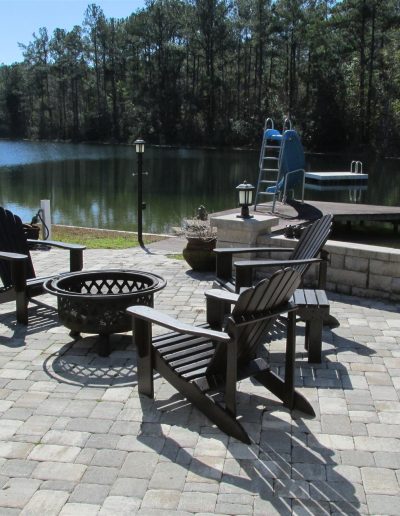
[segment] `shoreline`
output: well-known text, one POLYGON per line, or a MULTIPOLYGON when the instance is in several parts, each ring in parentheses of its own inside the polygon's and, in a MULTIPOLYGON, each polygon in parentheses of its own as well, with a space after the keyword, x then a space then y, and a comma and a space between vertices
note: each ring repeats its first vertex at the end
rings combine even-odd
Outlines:
MULTIPOLYGON (((164 149, 182 149, 193 150, 216 151, 235 151, 246 152, 244 151, 258 152, 261 144, 261 134, 259 145, 254 144, 235 146, 200 145, 179 143, 167 144, 161 144, 146 142, 149 147, 164 149)), ((324 156, 343 156, 352 158, 362 156, 372 159, 379 158, 379 159, 400 160, 400 156, 381 156, 379 151, 373 152, 369 151, 364 148, 348 148, 346 149, 333 151, 313 150, 305 150, 305 155, 324 156)), ((26 139, 28 138, 17 139, 1 137, 0 141, 11 142, 42 143, 52 143, 63 144, 112 146, 110 145, 129 147, 134 147, 134 142, 91 141, 85 140, 76 141, 72 140, 46 139, 26 139)))

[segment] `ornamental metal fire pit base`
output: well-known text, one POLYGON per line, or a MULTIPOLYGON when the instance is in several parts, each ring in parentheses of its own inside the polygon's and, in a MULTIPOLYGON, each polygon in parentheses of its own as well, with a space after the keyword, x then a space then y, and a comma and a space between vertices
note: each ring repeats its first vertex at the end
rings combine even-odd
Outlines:
POLYGON ((58 297, 58 313, 60 322, 71 330, 70 335, 74 338, 79 338, 81 333, 98 334, 99 338, 98 352, 102 356, 108 356, 110 352, 109 334, 124 332, 131 330, 131 318, 126 312, 126 308, 132 305, 140 305, 153 306, 153 294, 166 286, 166 281, 160 276, 142 271, 130 270, 111 269, 107 270, 77 272, 60 275, 47 281, 44 285, 45 290, 58 297))

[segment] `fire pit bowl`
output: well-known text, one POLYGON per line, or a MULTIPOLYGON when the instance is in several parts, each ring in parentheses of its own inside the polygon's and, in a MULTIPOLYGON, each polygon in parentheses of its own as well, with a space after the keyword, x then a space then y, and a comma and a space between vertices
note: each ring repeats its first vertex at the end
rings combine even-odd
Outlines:
POLYGON ((153 306, 153 294, 166 286, 166 281, 161 277, 155 274, 141 271, 131 270, 112 269, 108 270, 76 272, 62 275, 48 280, 44 285, 45 290, 58 297, 58 314, 61 323, 71 330, 70 336, 78 337, 80 333, 98 334, 103 337, 99 352, 103 355, 109 355, 109 347, 108 336, 113 333, 125 332, 131 329, 131 318, 126 312, 126 308, 132 305, 140 305, 153 306))

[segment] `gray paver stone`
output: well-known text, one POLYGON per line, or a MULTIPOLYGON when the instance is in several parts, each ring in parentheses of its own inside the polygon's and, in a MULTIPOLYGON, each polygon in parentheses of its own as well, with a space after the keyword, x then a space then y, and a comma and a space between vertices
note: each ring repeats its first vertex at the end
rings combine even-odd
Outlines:
POLYGON ((60 491, 65 491, 71 493, 75 488, 77 484, 77 482, 65 480, 44 480, 40 487, 42 489, 60 491))
POLYGON ((103 434, 107 433, 110 428, 112 424, 112 421, 106 419, 90 418, 83 418, 73 417, 67 425, 67 429, 93 433, 103 434))
POLYGON ((390 469, 366 467, 361 469, 361 471, 365 492, 368 494, 375 494, 398 495, 400 494, 399 485, 394 471, 390 469))
POLYGON ((11 477, 30 477, 33 471, 38 464, 38 462, 18 459, 9 459, 1 466, 0 471, 0 475, 5 475, 11 477))
POLYGON ((110 491, 110 495, 117 496, 129 496, 141 498, 145 496, 147 490, 148 484, 148 480, 146 479, 135 478, 134 480, 131 478, 117 478, 112 486, 110 491))
POLYGON ((214 512, 215 506, 216 506, 217 496, 216 494, 209 493, 205 493, 183 492, 179 502, 178 509, 185 511, 198 512, 202 511, 209 512, 214 512))
POLYGON ((373 454, 374 456, 375 462, 378 467, 397 469, 400 469, 400 452, 398 453, 381 452, 377 452, 373 454))
POLYGON ((89 466, 86 470, 82 479, 82 481, 91 484, 103 484, 110 485, 114 482, 117 477, 118 473, 118 468, 107 467, 93 466, 89 466))
POLYGON ((126 459, 127 453, 123 451, 115 450, 110 450, 105 449, 101 450, 97 450, 92 460, 91 465, 97 466, 112 467, 120 467, 126 459))
POLYGON ((101 484, 91 484, 80 482, 82 483, 78 484, 70 496, 69 502, 74 502, 78 503, 80 502, 92 504, 102 504, 107 496, 109 490, 108 486, 101 484))
POLYGON ((367 495, 367 501, 368 507, 370 514, 380 514, 390 516, 398 516, 400 503, 400 496, 393 496, 385 495, 379 494, 381 495, 367 495))
POLYGON ((215 509, 216 512, 221 514, 238 515, 249 515, 253 514, 253 504, 249 505, 236 504, 230 503, 217 503, 215 509))
POLYGON ((74 460, 77 456, 81 450, 79 447, 73 446, 66 446, 46 444, 39 444, 33 448, 28 458, 31 460, 44 461, 69 462, 74 460))
POLYGON ((150 480, 149 487, 156 489, 178 489, 182 490, 186 479, 187 472, 186 468, 176 464, 167 462, 162 464, 161 462, 157 464, 153 474, 150 480))
POLYGON ((96 516, 98 513, 101 507, 100 505, 87 504, 81 503, 66 503, 60 512, 59 516, 96 516))
POLYGON ((31 479, 21 478, 15 478, 9 480, 9 481, 0 492, 0 507, 20 508, 22 509, 29 501, 40 486, 40 481, 31 479))
POLYGON ((256 498, 254 504, 254 516, 291 516, 292 512, 291 509, 291 504, 290 500, 276 497, 271 497, 267 498, 256 498))
POLYGON ((143 501, 141 507, 143 508, 147 507, 151 508, 170 509, 177 509, 181 496, 181 492, 177 490, 157 489, 149 489, 144 496, 143 501))
POLYGON ((38 490, 33 496, 21 512, 21 516, 35 516, 39 515, 44 516, 52 516, 59 513, 59 512, 67 500, 69 495, 66 492, 60 491, 38 490))
POLYGON ((58 462, 50 462, 46 461, 38 464, 32 475, 33 478, 37 478, 43 480, 59 480, 72 481, 76 482, 81 479, 86 469, 86 465, 68 463, 58 462))
POLYGON ((130 452, 127 457, 119 472, 119 477, 127 477, 142 478, 149 479, 151 476, 156 466, 158 459, 155 454, 139 452, 130 452))
POLYGON ((139 507, 142 500, 130 497, 114 496, 108 496, 105 501, 103 505, 99 512, 99 516, 132 516, 139 507))

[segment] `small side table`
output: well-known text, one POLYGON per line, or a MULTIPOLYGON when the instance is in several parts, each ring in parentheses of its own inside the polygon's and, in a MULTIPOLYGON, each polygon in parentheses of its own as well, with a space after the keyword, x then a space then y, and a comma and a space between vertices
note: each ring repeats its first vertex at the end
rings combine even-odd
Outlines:
POLYGON ((297 289, 294 294, 292 300, 298 307, 298 316, 305 321, 306 325, 305 330, 305 348, 308 352, 308 362, 313 363, 321 363, 322 335, 323 322, 329 317, 329 310, 330 308, 328 299, 324 290, 297 289))

